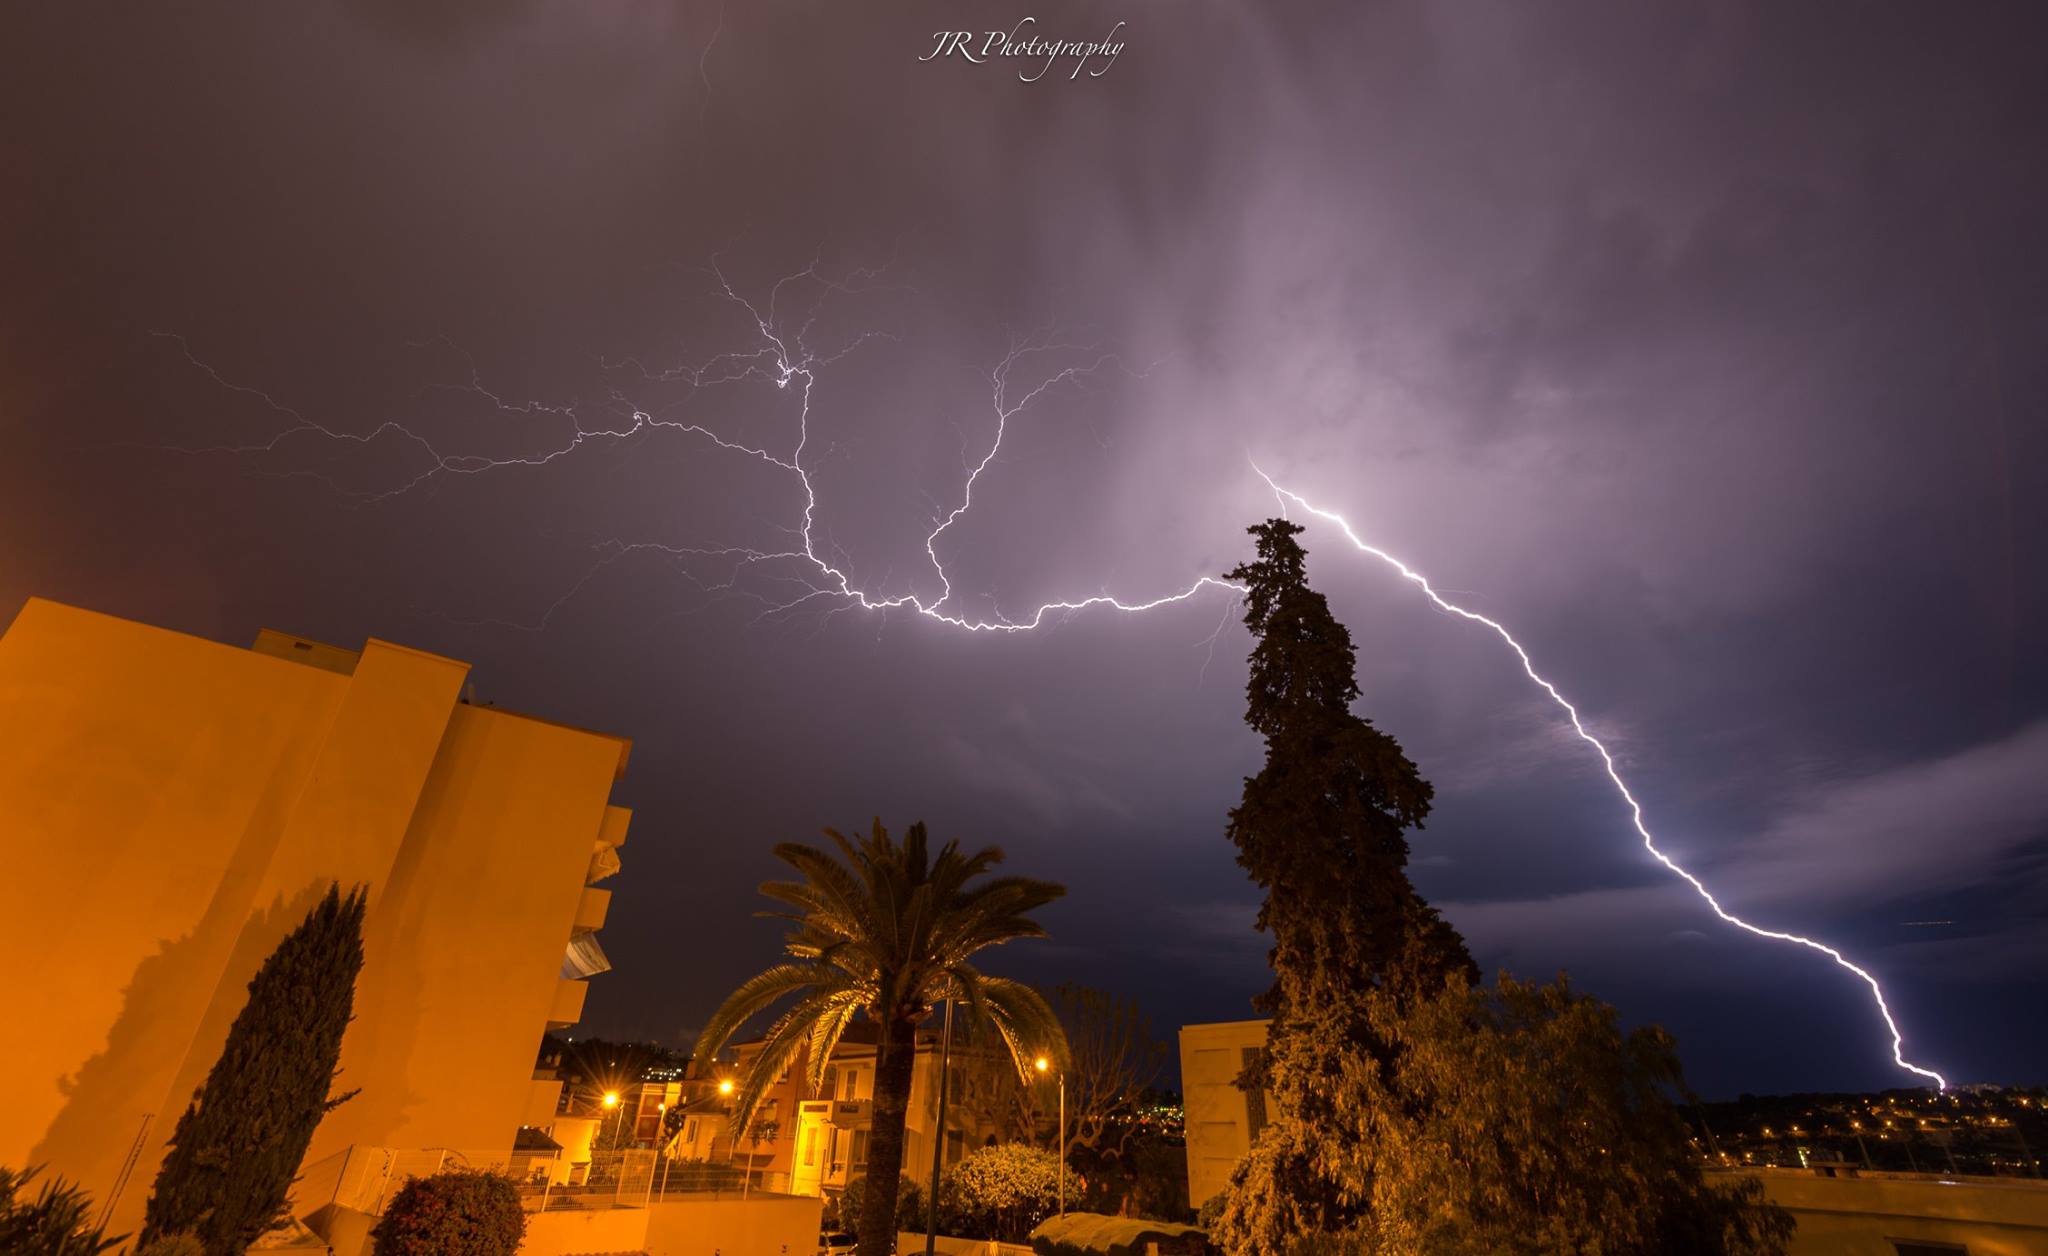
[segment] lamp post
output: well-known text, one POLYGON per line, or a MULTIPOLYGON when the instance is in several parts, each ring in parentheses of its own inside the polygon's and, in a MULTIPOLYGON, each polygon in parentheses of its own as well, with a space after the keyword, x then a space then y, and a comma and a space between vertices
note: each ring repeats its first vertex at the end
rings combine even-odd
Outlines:
MULTIPOLYGON (((948 1070, 953 1000, 945 1001, 945 1010, 938 1075, 937 1119, 934 1134, 932 1168, 927 1204, 927 1226, 925 1256, 934 1256, 940 1179, 946 1138, 946 1118, 948 1095, 948 1070)), ((915 1037, 913 1033, 910 1049, 915 1057, 915 1037)))
MULTIPOLYGON (((1056 1131, 1058 1150, 1058 1165, 1056 1173, 1058 1188, 1058 1215, 1064 1219, 1064 1188, 1066 1147, 1064 1070, 1057 1073, 1058 1091, 1058 1120, 1056 1131)), ((1050 1062, 1047 1057, 1040 1055, 1035 1062, 1035 1066, 1040 1075, 1049 1072, 1050 1062)))

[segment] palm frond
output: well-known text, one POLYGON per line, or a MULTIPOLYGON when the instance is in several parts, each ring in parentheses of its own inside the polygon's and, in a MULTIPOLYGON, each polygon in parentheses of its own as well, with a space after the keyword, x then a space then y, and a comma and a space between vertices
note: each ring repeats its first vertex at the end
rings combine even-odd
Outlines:
POLYGON ((741 985, 716 1011, 701 1033, 692 1054, 693 1058, 709 1064, 725 1047, 732 1036, 745 1021, 786 995, 823 984, 837 984, 843 975, 838 970, 813 964, 783 964, 762 972, 741 985))

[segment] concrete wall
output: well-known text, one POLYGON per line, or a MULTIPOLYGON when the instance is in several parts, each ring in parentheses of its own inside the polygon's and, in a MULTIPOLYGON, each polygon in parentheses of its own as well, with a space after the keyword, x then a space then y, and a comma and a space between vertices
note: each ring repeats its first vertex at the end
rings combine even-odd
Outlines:
POLYGON ((814 1256, 820 1232, 822 1201, 816 1198, 780 1197, 776 1198, 685 1200, 659 1203, 646 1210, 650 1217, 645 1250, 652 1256, 814 1256))
POLYGON ((1267 1021, 1246 1021, 1183 1026, 1179 1036, 1190 1202, 1196 1209, 1226 1187, 1235 1164, 1248 1152, 1253 1137, 1251 1108, 1247 1097, 1234 1083, 1244 1066, 1244 1052, 1264 1047, 1267 1021))
POLYGON ((816 1198, 772 1198, 669 1201, 643 1207, 529 1214, 526 1236, 519 1250, 525 1256, 576 1256, 581 1253, 643 1252, 653 1256, 811 1256, 817 1250, 821 1204, 816 1198))
POLYGON ((213 1063, 257 966, 332 881, 371 886, 364 966, 338 1084, 364 1092, 322 1122, 308 1164, 353 1143, 480 1148, 507 1146, 526 1108, 534 1049, 560 994, 560 962, 600 833, 622 834, 623 815, 606 803, 627 749, 623 741, 458 702, 467 665, 373 640, 359 654, 323 647, 299 661, 274 633, 258 653, 32 599, 0 640, 0 948, 14 959, 4 1018, 37 1031, 0 1036, 0 1075, 8 1078, 8 1102, 0 1107, 0 1163, 43 1163, 105 1200, 147 1119, 139 1158, 113 1218, 113 1229, 133 1231, 174 1122, 213 1063))
POLYGON ((1789 1256, 1894 1256, 1893 1240, 1955 1245, 1973 1256, 2041 1256, 2048 1251, 2048 1182, 1899 1176, 1824 1177, 1803 1171, 1754 1171, 1771 1199, 1792 1211, 1799 1224, 1789 1256))
POLYGON ((518 1250, 525 1256, 576 1256, 583 1253, 610 1253, 639 1252, 645 1250, 649 1221, 648 1210, 636 1207, 585 1211, 570 1210, 528 1215, 525 1237, 518 1250))

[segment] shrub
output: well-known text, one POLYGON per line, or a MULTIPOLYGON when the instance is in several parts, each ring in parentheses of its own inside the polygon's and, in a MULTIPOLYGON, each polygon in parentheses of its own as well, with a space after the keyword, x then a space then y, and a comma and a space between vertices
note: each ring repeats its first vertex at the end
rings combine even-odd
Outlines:
POLYGON ((107 1238, 100 1226, 91 1222, 92 1202, 88 1193, 61 1178, 46 1179, 33 1200, 21 1199, 21 1193, 41 1171, 37 1165, 18 1172, 0 1165, 0 1251, 12 1256, 93 1256, 115 1246, 121 1237, 107 1238))
POLYGON ((526 1223, 517 1190, 508 1176, 487 1171, 458 1169, 409 1180, 393 1198, 375 1232, 376 1256, 512 1256, 520 1244, 526 1223))
MULTIPOLYGON (((1022 1241, 1038 1223, 1056 1211, 1062 1168, 1056 1153, 1019 1142, 978 1149, 944 1172, 940 1184, 940 1219, 943 1232, 960 1237, 1022 1241)), ((1068 1170, 1065 1174, 1067 1199, 1078 1202, 1082 1182, 1068 1170)))
POLYGON ((140 1249, 135 1256, 205 1256, 204 1246, 196 1236, 189 1234, 176 1234, 160 1237, 140 1249))
MULTIPOLYGON (((899 1231, 923 1233, 926 1224, 925 1194, 917 1182, 909 1177, 900 1179, 898 1198, 897 1225, 899 1231)), ((837 1229, 850 1234, 858 1234, 860 1210, 865 1199, 867 1184, 864 1177, 853 1178, 839 1197, 837 1205, 837 1229)))

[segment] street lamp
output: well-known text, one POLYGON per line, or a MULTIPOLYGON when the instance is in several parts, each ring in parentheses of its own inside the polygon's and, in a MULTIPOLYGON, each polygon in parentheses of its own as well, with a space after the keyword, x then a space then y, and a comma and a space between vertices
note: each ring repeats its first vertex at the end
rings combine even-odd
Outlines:
MULTIPOLYGON (((1066 1135, 1064 1115, 1065 1100, 1064 1073, 1062 1069, 1057 1075, 1059 1100, 1057 1133, 1058 1145, 1058 1165, 1056 1174, 1058 1185, 1058 1215, 1064 1219, 1064 1194, 1066 1135)), ((1040 1055, 1035 1061, 1035 1068, 1042 1075, 1050 1071, 1051 1063, 1046 1056, 1040 1055)))
POLYGON ((619 1109, 619 1119, 615 1122, 614 1139, 614 1150, 622 1139, 624 1112, 621 1106, 621 1097, 619 1092, 615 1090, 607 1090, 602 1097, 602 1105, 607 1110, 619 1109))
MULTIPOLYGON (((733 1119, 730 1103, 726 1109, 726 1119, 729 1141, 729 1162, 736 1160, 739 1131, 733 1119)), ((735 1083, 729 1076, 718 1080, 717 1090, 720 1095, 728 1098, 734 1093, 735 1083)), ((745 1199, 750 1182, 752 1159, 751 1155, 748 1164, 741 1166, 742 1182, 742 1198, 745 1199)))

